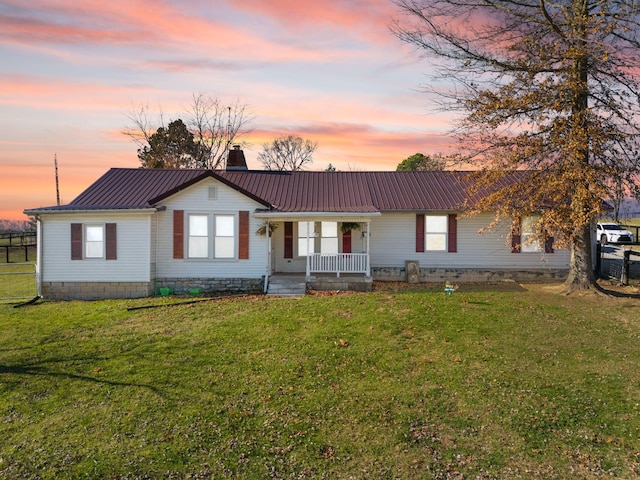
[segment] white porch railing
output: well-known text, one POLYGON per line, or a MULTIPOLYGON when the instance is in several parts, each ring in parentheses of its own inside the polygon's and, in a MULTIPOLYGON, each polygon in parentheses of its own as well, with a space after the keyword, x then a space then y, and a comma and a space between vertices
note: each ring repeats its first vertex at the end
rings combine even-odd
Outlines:
POLYGON ((307 256, 307 277, 312 273, 336 273, 337 277, 342 273, 363 273, 369 276, 369 255, 365 253, 352 254, 354 253, 331 254, 315 253, 307 256))

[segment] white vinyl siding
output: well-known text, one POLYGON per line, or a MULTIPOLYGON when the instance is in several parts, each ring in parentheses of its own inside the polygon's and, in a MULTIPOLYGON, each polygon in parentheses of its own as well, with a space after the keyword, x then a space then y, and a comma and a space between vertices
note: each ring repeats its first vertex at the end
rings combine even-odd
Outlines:
POLYGON ((493 217, 490 213, 481 214, 471 217, 458 218, 457 227, 457 252, 454 256, 444 251, 440 252, 432 251, 421 253, 415 253, 415 213, 391 213, 385 212, 382 216, 373 218, 371 224, 371 267, 404 267, 405 260, 418 260, 422 268, 512 268, 516 269, 567 268, 570 253, 566 250, 558 250, 552 255, 544 255, 543 251, 535 255, 512 255, 509 235, 512 221, 506 220, 497 225, 495 229, 477 233, 489 225, 493 217))
MULTIPOLYGON (((265 207, 230 187, 213 179, 206 179, 187 188, 163 201, 161 205, 167 209, 158 213, 157 238, 157 254, 156 273, 158 278, 259 278, 265 275, 268 264, 268 238, 254 234, 264 221, 253 218, 252 211, 265 207), (208 258, 177 260, 173 258, 173 210, 183 210, 185 214, 185 250, 187 241, 187 216, 191 213, 209 215, 210 253, 208 258), (218 216, 233 216, 233 257, 218 258, 216 252, 216 220, 218 216), (249 211, 249 260, 238 260, 238 215, 239 211, 249 211), (209 200, 210 187, 216 187, 216 200, 209 200)), ((227 243, 226 255, 229 255, 230 249, 228 245, 230 236, 220 235, 221 244, 227 243)))
MULTIPOLYGON (((42 216, 41 228, 42 258, 39 267, 42 273, 42 280, 46 282, 76 281, 97 282, 143 282, 150 281, 151 256, 150 252, 151 226, 150 214, 142 213, 129 214, 123 213, 100 213, 92 215, 78 214, 69 215, 59 214, 42 216), (71 223, 82 224, 87 226, 104 225, 111 223, 117 224, 118 246, 117 259, 103 262, 89 261, 70 261, 71 223)), ((83 247, 86 251, 86 243, 83 239, 83 247)), ((86 238, 86 228, 83 232, 86 238)))

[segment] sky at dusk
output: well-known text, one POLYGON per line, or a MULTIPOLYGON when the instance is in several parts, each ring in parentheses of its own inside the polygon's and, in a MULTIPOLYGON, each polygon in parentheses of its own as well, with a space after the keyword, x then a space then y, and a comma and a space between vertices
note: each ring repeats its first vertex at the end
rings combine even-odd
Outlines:
POLYGON ((330 163, 340 170, 393 170, 400 161, 417 152, 428 154, 448 151, 451 141, 444 135, 452 126, 446 115, 435 113, 420 85, 430 81, 428 61, 420 61, 416 52, 393 36, 388 25, 402 14, 390 0, 192 0, 185 2, 174 0, 0 0, 0 219, 26 219, 21 210, 56 204, 54 158, 57 154, 62 202, 67 203, 111 167, 139 167, 135 144, 121 132, 133 123, 126 117, 139 105, 161 106, 167 120, 175 119, 190 105, 193 94, 206 93, 231 105, 238 99, 247 106, 253 118, 245 152, 250 169, 260 169, 257 155, 264 144, 283 134, 296 134, 319 143, 311 169, 324 170, 330 163))

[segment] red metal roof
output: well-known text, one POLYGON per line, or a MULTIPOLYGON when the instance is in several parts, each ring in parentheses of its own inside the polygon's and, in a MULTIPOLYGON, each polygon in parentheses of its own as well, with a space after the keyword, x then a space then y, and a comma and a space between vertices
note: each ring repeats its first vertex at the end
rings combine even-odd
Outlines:
POLYGON ((467 174, 463 172, 441 171, 417 172, 318 172, 306 171, 288 172, 266 171, 219 171, 188 169, 134 169, 112 168, 67 205, 47 208, 46 210, 114 209, 147 208, 157 205, 164 199, 205 178, 215 178, 272 209, 284 212, 350 212, 361 213, 383 211, 459 210, 468 197, 464 180, 467 174))

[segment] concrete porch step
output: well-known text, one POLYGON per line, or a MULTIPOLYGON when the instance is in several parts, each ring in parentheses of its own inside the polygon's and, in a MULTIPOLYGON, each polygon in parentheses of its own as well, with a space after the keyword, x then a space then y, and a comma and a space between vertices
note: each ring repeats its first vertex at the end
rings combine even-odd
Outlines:
POLYGON ((301 296, 306 294, 306 282, 304 277, 292 276, 270 276, 267 292, 267 295, 282 296, 301 296))

